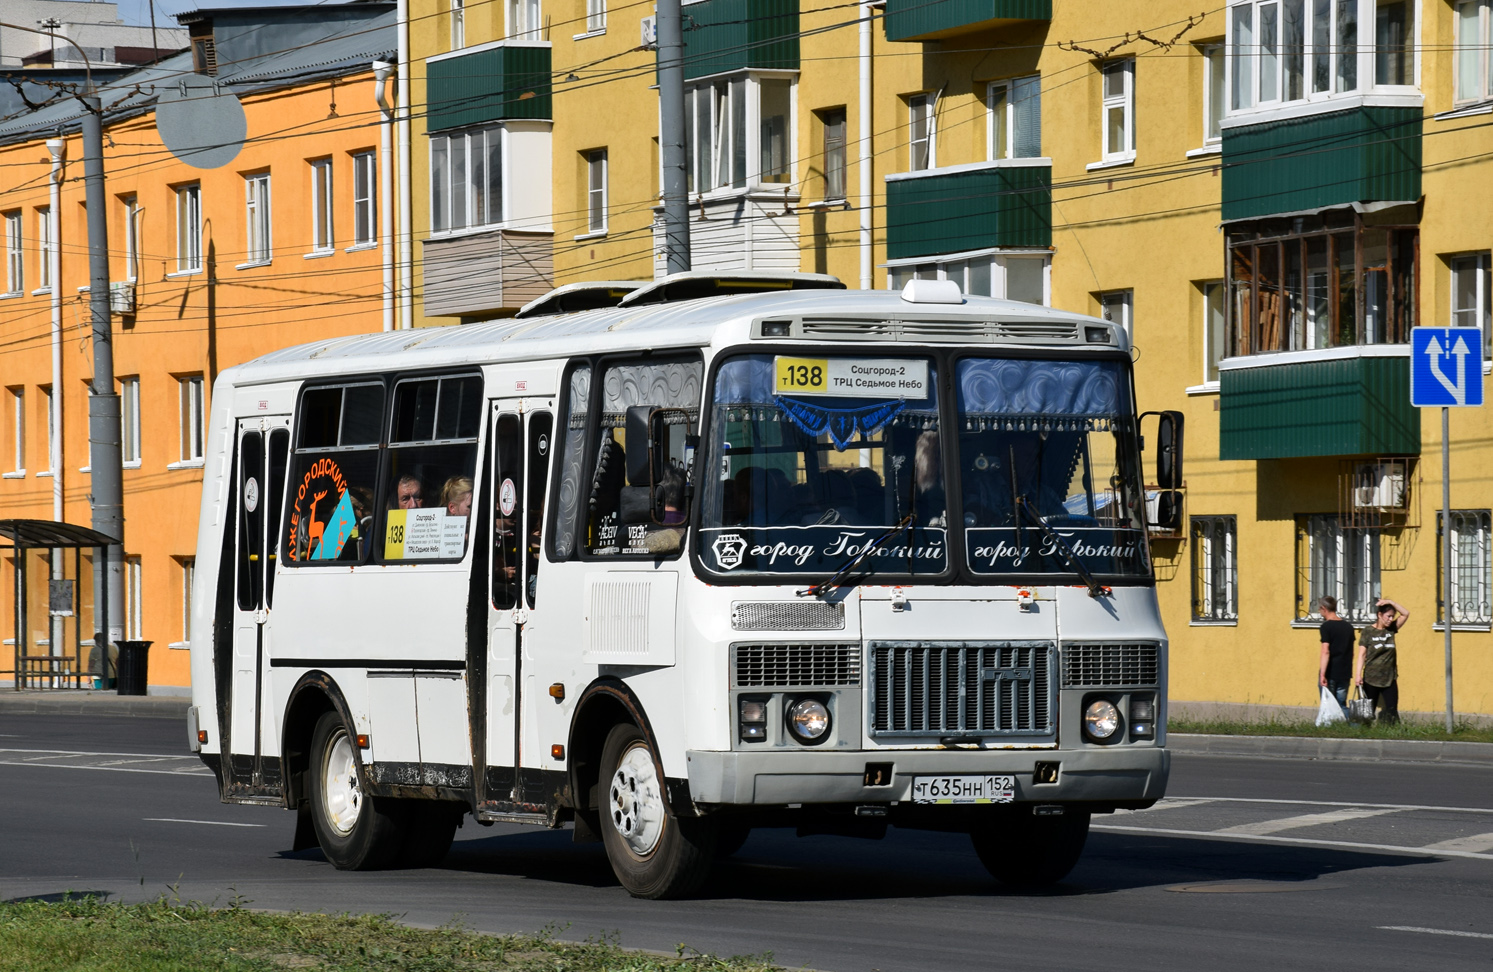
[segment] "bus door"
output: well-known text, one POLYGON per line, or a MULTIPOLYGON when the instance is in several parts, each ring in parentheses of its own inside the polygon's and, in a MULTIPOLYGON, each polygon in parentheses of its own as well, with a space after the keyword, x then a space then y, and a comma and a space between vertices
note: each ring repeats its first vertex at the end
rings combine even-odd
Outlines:
POLYGON ((274 416, 240 420, 237 431, 238 466, 233 637, 233 662, 226 772, 232 785, 277 789, 281 784, 278 741, 279 727, 265 713, 268 642, 281 508, 289 448, 289 416, 274 416))
POLYGON ((543 507, 553 433, 553 414, 545 407, 536 408, 527 400, 495 403, 492 416, 491 487, 484 501, 490 503, 491 540, 488 639, 482 728, 473 735, 484 740, 478 805, 497 813, 538 813, 545 808, 537 771, 526 781, 521 766, 541 764, 540 754, 524 750, 533 747, 532 719, 525 719, 523 707, 536 705, 534 677, 528 669, 535 655, 530 645, 536 600, 543 507))

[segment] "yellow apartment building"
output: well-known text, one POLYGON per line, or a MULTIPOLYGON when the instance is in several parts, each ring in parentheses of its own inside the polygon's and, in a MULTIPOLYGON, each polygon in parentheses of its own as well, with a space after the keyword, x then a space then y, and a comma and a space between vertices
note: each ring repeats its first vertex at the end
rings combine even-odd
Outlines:
MULTIPOLYGON (((381 329, 384 299, 378 183, 381 112, 375 102, 372 63, 396 58, 394 3, 368 3, 339 7, 203 9, 181 18, 191 35, 192 49, 102 83, 115 368, 121 397, 125 534, 125 637, 150 640, 151 691, 185 693, 188 680, 187 623, 212 381, 222 369, 285 346, 381 329), (192 139, 194 125, 232 133, 236 116, 242 143, 219 147, 219 133, 192 139), (216 94, 207 121, 190 111, 216 94)), ((93 368, 88 300, 89 268, 78 103, 63 85, 81 79, 28 72, 17 78, 34 106, 7 105, 0 127, 0 208, 6 252, 0 322, 0 519, 31 518, 90 525, 87 396, 93 368)), ((73 655, 81 641, 83 665, 88 665, 94 627, 91 551, 84 552, 80 579, 68 551, 65 578, 78 581, 75 616, 48 619, 49 551, 30 552, 27 629, 15 649, 15 555, 6 550, 0 599, 1 669, 11 669, 14 654, 73 655)))

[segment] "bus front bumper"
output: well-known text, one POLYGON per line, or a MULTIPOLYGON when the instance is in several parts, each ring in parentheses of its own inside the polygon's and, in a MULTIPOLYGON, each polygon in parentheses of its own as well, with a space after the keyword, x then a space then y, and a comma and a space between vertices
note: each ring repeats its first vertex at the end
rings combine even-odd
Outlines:
POLYGON ((794 804, 852 803, 861 804, 911 801, 914 777, 962 775, 1006 775, 1014 777, 1015 802, 1147 805, 1164 796, 1170 761, 1170 753, 1162 747, 1147 745, 1068 750, 968 750, 687 752, 690 797, 698 805, 780 806, 794 804), (1056 782, 1036 783, 1037 763, 1058 763, 1056 782), (881 778, 890 765, 890 781, 884 785, 867 785, 869 779, 881 778))

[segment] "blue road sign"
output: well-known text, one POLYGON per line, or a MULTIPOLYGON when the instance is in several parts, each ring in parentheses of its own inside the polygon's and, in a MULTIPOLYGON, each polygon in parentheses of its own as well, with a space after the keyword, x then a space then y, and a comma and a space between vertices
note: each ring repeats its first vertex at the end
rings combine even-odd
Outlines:
POLYGON ((1411 354, 1411 403, 1413 407, 1460 407, 1481 406, 1484 401, 1482 355, 1482 336, 1479 328, 1449 328, 1417 327, 1412 329, 1411 354))

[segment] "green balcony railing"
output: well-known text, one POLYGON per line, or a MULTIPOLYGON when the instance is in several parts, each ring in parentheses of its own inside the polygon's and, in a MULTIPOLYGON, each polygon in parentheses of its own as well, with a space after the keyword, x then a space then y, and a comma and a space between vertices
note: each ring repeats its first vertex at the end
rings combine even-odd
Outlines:
POLYGON ((800 65, 799 32, 799 5, 797 0, 705 0, 684 6, 685 30, 684 74, 687 80, 748 69, 798 70, 800 65))
POLYGON ((549 119, 553 117, 552 98, 551 51, 549 43, 505 41, 499 44, 485 46, 454 56, 444 56, 426 61, 428 114, 427 128, 434 131, 513 119, 549 119))
POLYGON ((916 41, 940 39, 971 31, 1000 25, 1004 22, 1035 20, 1050 20, 1052 16, 1052 0, 887 0, 884 17, 885 34, 889 41, 916 41))
POLYGON ((1045 158, 1034 164, 1011 165, 983 164, 889 176, 887 180, 887 255, 891 260, 994 247, 1046 247, 1051 245, 1051 166, 1045 158))

